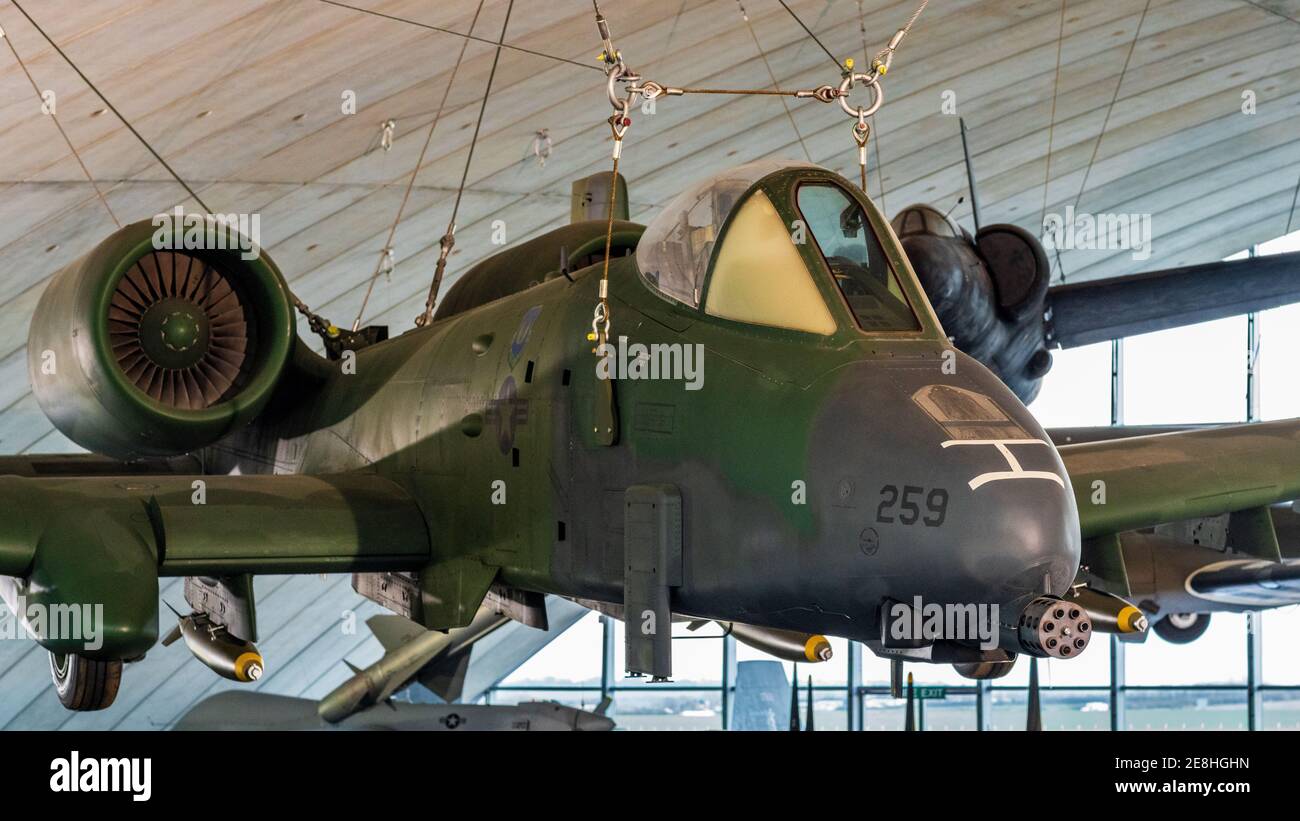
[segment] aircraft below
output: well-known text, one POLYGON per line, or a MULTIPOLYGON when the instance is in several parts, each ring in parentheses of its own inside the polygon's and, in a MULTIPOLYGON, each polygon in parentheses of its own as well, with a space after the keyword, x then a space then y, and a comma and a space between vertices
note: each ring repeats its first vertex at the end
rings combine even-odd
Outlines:
POLYGON ((517 705, 419 704, 394 702, 387 706, 370 708, 333 723, 323 721, 318 714, 318 703, 308 699, 237 690, 227 690, 205 698, 188 711, 172 729, 180 731, 248 730, 257 731, 309 731, 313 730, 370 731, 380 730, 490 732, 517 731, 606 731, 616 729, 613 720, 599 712, 582 710, 553 702, 523 702, 517 705))

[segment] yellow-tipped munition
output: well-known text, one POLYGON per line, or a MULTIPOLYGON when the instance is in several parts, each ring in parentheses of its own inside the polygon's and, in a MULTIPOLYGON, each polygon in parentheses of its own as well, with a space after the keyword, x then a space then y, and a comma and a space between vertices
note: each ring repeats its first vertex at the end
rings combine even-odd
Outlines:
POLYGON ((1109 633, 1144 633, 1148 627, 1148 620, 1139 608, 1120 597, 1088 587, 1078 587, 1067 599, 1083 608, 1091 618, 1093 629, 1098 632, 1109 633))

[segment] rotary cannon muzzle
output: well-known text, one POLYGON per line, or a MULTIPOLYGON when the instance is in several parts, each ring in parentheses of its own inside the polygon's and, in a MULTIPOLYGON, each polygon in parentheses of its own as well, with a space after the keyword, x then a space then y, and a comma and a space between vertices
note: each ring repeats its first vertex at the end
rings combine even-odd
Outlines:
POLYGON ((1023 650, 1030 655, 1058 658, 1072 658, 1080 654, 1088 645, 1092 632, 1091 618, 1086 610, 1079 604, 1048 596, 1042 596, 1029 603, 1018 620, 1018 637, 1023 650))

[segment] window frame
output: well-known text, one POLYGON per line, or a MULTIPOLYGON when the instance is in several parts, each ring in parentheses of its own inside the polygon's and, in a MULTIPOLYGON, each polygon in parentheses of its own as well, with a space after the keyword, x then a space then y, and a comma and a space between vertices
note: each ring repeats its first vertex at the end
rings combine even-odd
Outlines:
MULTIPOLYGON (((823 275, 830 283, 838 297, 838 302, 850 319, 852 328, 870 338, 910 338, 927 334, 927 316, 930 310, 919 311, 908 286, 914 276, 902 276, 890 258, 886 244, 873 224, 873 213, 853 192, 832 179, 816 180, 801 179, 793 188, 791 194, 794 208, 813 242, 823 275), (806 187, 834 187, 860 208, 865 218, 863 229, 870 232, 880 249, 881 255, 908 309, 916 322, 916 327, 908 329, 878 330, 864 328, 835 279, 823 250, 809 220, 799 205, 799 192, 806 187)), ((889 237, 893 239, 892 228, 889 237)))
POLYGON ((717 266, 718 256, 726 243, 737 217, 754 196, 761 193, 772 206, 783 225, 788 225, 787 216, 777 198, 760 180, 749 188, 737 201, 724 223, 711 251, 698 306, 695 310, 709 321, 729 324, 750 329, 759 329, 821 340, 831 339, 840 336, 846 328, 844 317, 837 312, 834 303, 828 299, 824 285, 816 270, 809 265, 806 256, 797 245, 795 250, 815 291, 819 294, 834 326, 833 330, 827 334, 781 325, 773 325, 730 318, 711 313, 707 309, 717 266))
POLYGON ((901 246, 888 222, 869 199, 861 196, 837 173, 821 168, 798 166, 778 170, 756 181, 737 202, 733 210, 733 216, 755 191, 763 190, 787 226, 797 219, 808 224, 797 204, 797 190, 803 184, 835 184, 863 208, 874 235, 881 244, 886 259, 919 323, 918 330, 864 332, 827 267, 819 245, 814 242, 795 246, 837 325, 836 331, 828 336, 798 330, 747 323, 707 314, 705 308, 714 274, 716 256, 728 236, 732 222, 730 218, 723 224, 710 256, 698 306, 688 306, 667 297, 643 281, 646 288, 684 317, 706 322, 749 336, 805 342, 812 340, 822 346, 838 348, 853 344, 872 346, 876 343, 921 344, 926 349, 933 343, 950 344, 902 250, 901 246))

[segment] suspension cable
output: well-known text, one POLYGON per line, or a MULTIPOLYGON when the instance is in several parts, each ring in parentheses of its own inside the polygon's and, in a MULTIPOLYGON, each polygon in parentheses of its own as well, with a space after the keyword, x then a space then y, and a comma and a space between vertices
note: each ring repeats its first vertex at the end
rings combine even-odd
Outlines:
POLYGON ((808 35, 826 54, 839 69, 840 61, 790 7, 784 0, 778 0, 780 4, 808 35))
POLYGON ((495 77, 515 0, 510 0, 502 27, 477 119, 447 229, 440 241, 440 255, 435 267, 435 272, 426 301, 425 311, 416 318, 416 326, 424 327, 432 321, 435 304, 445 272, 447 260, 454 246, 454 236, 456 228, 456 221, 485 113, 487 103, 491 95, 495 77))
POLYGON ((602 273, 599 283, 598 299, 594 310, 591 328, 587 338, 595 343, 592 352, 598 356, 608 355, 607 345, 611 321, 611 315, 608 298, 608 281, 612 247, 612 238, 618 176, 624 137, 632 122, 629 113, 637 92, 633 89, 640 78, 624 62, 622 56, 613 43, 608 24, 601 11, 597 0, 593 0, 597 29, 604 48, 599 58, 606 66, 608 99, 614 111, 608 119, 613 141, 612 156, 612 169, 607 204, 606 231, 602 273), (626 96, 619 98, 616 88, 620 81, 627 87, 626 96))
POLYGON ((1075 199, 1074 206, 1076 211, 1085 192, 1088 180, 1098 156, 1100 146, 1103 140, 1112 114, 1128 70, 1147 15, 1151 4, 1151 0, 1146 0, 1136 28, 1134 37, 1130 45, 1111 99, 1108 105, 1101 129, 1096 140, 1078 192, 1075 199))
POLYGON ((598 67, 550 54, 505 43, 498 43, 486 38, 465 34, 449 29, 398 16, 356 6, 334 0, 319 0, 319 2, 389 20, 444 33, 494 46, 498 48, 519 52, 561 63, 565 63, 587 69, 600 71, 598 67))
MULTIPOLYGON (((597 343, 592 352, 601 355, 608 340, 611 323, 608 289, 616 185, 624 138, 632 122, 628 112, 638 95, 648 102, 663 96, 681 96, 690 94, 764 95, 815 99, 827 103, 838 101, 845 113, 855 120, 852 134, 858 149, 862 191, 866 193, 867 147, 871 129, 868 121, 883 104, 883 91, 879 81, 888 71, 895 53, 930 1, 922 0, 903 26, 893 36, 872 61, 869 73, 855 73, 853 58, 840 62, 783 0, 781 4, 842 71, 839 86, 825 85, 812 89, 734 89, 673 87, 644 79, 627 65, 612 41, 608 24, 600 9, 598 0, 592 0, 597 27, 604 48, 598 59, 604 64, 607 77, 607 97, 614 111, 608 120, 613 136, 613 166, 608 207, 604 257, 597 301, 588 340, 597 343), (858 83, 872 90, 872 102, 866 106, 853 107, 846 101, 852 89, 858 83), (620 83, 624 86, 625 96, 620 96, 617 88, 620 83)), ((766 65, 766 57, 750 24, 750 32, 766 65)), ((741 13, 748 25, 749 19, 741 4, 741 13)), ((775 76, 768 64, 768 70, 775 86, 775 76)))
MULTIPOLYGON (((208 215, 214 213, 182 177, 171 167, 153 147, 85 74, 80 68, 30 15, 17 0, 10 1, 49 44, 106 106, 173 178, 208 215)), ((331 338, 338 335, 338 330, 332 323, 313 312, 297 295, 290 291, 291 300, 295 308, 307 319, 312 330, 324 338, 331 338)))
MULTIPOLYGON (((83 159, 59 120, 55 111, 51 109, 49 113, 65 143, 76 159, 87 180, 91 185, 103 206, 117 227, 121 228, 121 223, 109 204, 104 193, 88 169, 83 159)), ((25 63, 17 51, 11 37, 7 36, 3 28, 0 28, 0 39, 4 39, 18 64, 27 78, 38 98, 43 100, 42 92, 25 63)))
MULTIPOLYGON (((355 332, 360 326, 363 316, 378 279, 387 265, 387 270, 391 273, 394 256, 393 239, 412 192, 418 174, 422 166, 437 125, 442 118, 444 109, 458 72, 462 64, 470 39, 462 39, 460 50, 435 115, 429 127, 425 140, 410 176, 403 196, 372 276, 351 329, 355 332)), ((486 0, 480 0, 469 28, 471 34, 476 25, 486 0)))
MULTIPOLYGON (((878 172, 878 180, 880 189, 879 202, 881 213, 886 212, 885 192, 883 180, 883 165, 880 148, 880 141, 879 132, 876 128, 876 115, 872 114, 869 126, 876 131, 876 138, 874 142, 874 151, 876 159, 878 172)), ((862 0, 857 0, 857 5, 859 20, 859 28, 862 45, 862 51, 864 60, 868 59, 869 51, 867 40, 867 31, 865 23, 865 15, 862 0)))
MULTIPOLYGON (((757 37, 755 29, 741 0, 737 0, 739 11, 758 52, 760 58, 764 65, 768 75, 771 80, 773 89, 779 89, 779 84, 766 53, 757 37)), ((812 163, 812 157, 804 138, 794 118, 788 103, 783 96, 779 99, 783 110, 808 161, 812 163)))
POLYGON ((1054 131, 1057 103, 1059 95, 1059 85, 1063 43, 1066 6, 1067 0, 1061 0, 1061 8, 1057 47, 1055 76, 1053 88, 1053 95, 1049 120, 1049 138, 1045 163, 1045 176, 1043 188, 1043 203, 1040 218, 1040 226, 1046 223, 1046 211, 1048 204, 1051 173, 1051 164, 1054 146, 1054 131))
POLYGON ((17 0, 12 0, 13 4, 61 57, 127 128, 164 168, 207 213, 213 213, 198 195, 163 158, 107 98, 99 89, 31 16, 17 0))

